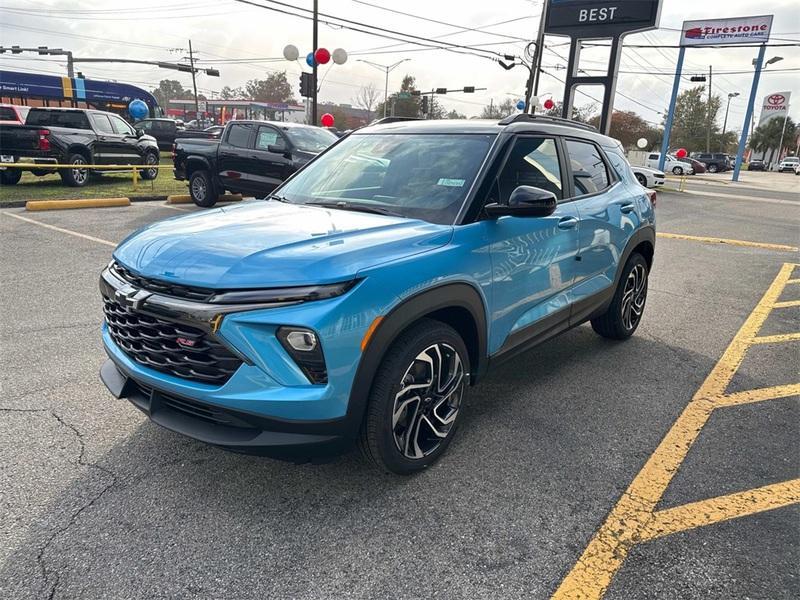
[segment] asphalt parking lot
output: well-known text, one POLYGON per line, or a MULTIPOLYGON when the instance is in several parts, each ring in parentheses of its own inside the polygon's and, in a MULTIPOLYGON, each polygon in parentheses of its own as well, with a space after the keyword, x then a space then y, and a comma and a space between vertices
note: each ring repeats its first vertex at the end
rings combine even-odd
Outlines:
POLYGON ((127 402, 113 399, 96 375, 104 357, 99 332, 102 315, 97 279, 115 244, 139 226, 193 209, 144 202, 121 208, 30 213, 10 208, 0 213, 0 347, 2 383, 0 415, 0 598, 403 598, 768 598, 800 598, 800 254, 800 199, 796 192, 716 192, 708 187, 706 195, 659 193, 658 213, 659 238, 645 317, 635 337, 621 344, 603 340, 584 325, 502 366, 470 394, 463 424, 447 455, 431 469, 410 479, 377 475, 355 452, 323 465, 298 465, 227 453, 158 428, 127 402))

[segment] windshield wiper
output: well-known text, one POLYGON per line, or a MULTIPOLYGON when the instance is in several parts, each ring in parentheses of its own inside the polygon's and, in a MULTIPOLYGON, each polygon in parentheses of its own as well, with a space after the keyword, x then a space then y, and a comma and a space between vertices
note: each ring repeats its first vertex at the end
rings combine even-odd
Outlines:
POLYGON ((285 196, 277 195, 272 194, 266 197, 267 200, 275 200, 284 203, 289 203, 289 201, 285 196))
POLYGON ((370 205, 361 203, 350 203, 342 201, 337 202, 308 202, 306 205, 337 209, 385 215, 402 217, 403 215, 385 208, 370 205))

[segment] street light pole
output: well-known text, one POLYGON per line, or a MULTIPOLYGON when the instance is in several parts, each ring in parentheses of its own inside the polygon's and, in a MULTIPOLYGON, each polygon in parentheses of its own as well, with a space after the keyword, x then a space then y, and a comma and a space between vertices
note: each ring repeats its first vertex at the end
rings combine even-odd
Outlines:
MULTIPOLYGON (((721 140, 721 144, 725 144, 724 138, 726 131, 730 103, 732 98, 736 97, 740 95, 738 92, 728 93, 728 98, 727 102, 725 115, 722 133, 721 140)), ((724 151, 724 145, 722 149, 724 151)))
POLYGON ((192 78, 193 84, 193 88, 195 107, 195 117, 198 127, 200 126, 200 122, 199 105, 196 82, 196 75, 194 66, 194 62, 192 44, 191 40, 189 40, 189 55, 192 78))
POLYGON ((707 114, 707 126, 706 153, 710 152, 711 123, 711 110, 712 88, 712 65, 709 65, 708 86, 707 114))
POLYGON ((384 112, 384 119, 387 115, 388 105, 388 83, 389 73, 402 63, 412 59, 405 58, 400 60, 393 64, 389 65, 385 65, 361 59, 357 59, 357 62, 362 62, 385 72, 384 112))

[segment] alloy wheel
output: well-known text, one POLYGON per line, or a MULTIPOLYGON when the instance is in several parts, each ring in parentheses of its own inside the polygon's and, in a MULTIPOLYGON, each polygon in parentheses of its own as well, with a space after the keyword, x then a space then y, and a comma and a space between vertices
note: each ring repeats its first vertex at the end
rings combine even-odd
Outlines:
MULTIPOLYGON (((158 162, 158 158, 153 154, 151 153, 146 155, 145 164, 148 165, 156 165, 158 162)), ((152 168, 146 170, 148 178, 153 179, 157 176, 158 169, 152 168)))
POLYGON ((642 316, 645 304, 647 292, 647 274, 645 268, 642 264, 636 264, 628 275, 623 293, 621 305, 621 315, 623 326, 628 330, 635 328, 642 316))
POLYGON ((201 202, 205 200, 207 192, 207 187, 205 181, 200 177, 195 177, 191 184, 191 190, 192 194, 196 200, 201 202))
MULTIPOLYGON (((88 171, 89 170, 85 169, 76 168, 71 170, 72 177, 75 183, 79 185, 85 183, 88 177, 88 171)), ((83 165, 87 163, 82 157, 77 157, 72 160, 72 165, 83 165)))
POLYGON ((458 414, 465 384, 463 363, 457 351, 450 344, 438 343, 430 346, 418 354, 406 370, 400 382, 401 388, 395 397, 392 413, 392 432, 397 449, 408 459, 421 459, 435 451, 447 437, 452 429, 458 414))

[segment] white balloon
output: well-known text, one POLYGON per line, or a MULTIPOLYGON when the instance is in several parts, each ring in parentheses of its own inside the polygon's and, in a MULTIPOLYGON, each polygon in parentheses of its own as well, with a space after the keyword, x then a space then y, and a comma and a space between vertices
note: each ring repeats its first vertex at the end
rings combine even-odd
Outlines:
POLYGON ((530 100, 530 106, 533 107, 540 108, 540 100, 538 96, 532 96, 530 100))
POLYGON ((343 48, 338 48, 333 51, 332 56, 333 62, 339 65, 343 64, 347 61, 348 57, 347 53, 343 48))
POLYGON ((641 138, 637 140, 637 147, 641 149, 644 149, 648 144, 648 140, 645 138, 641 138))
POLYGON ((297 47, 289 43, 283 50, 283 55, 286 60, 290 61, 294 61, 298 59, 299 55, 299 51, 297 47))

